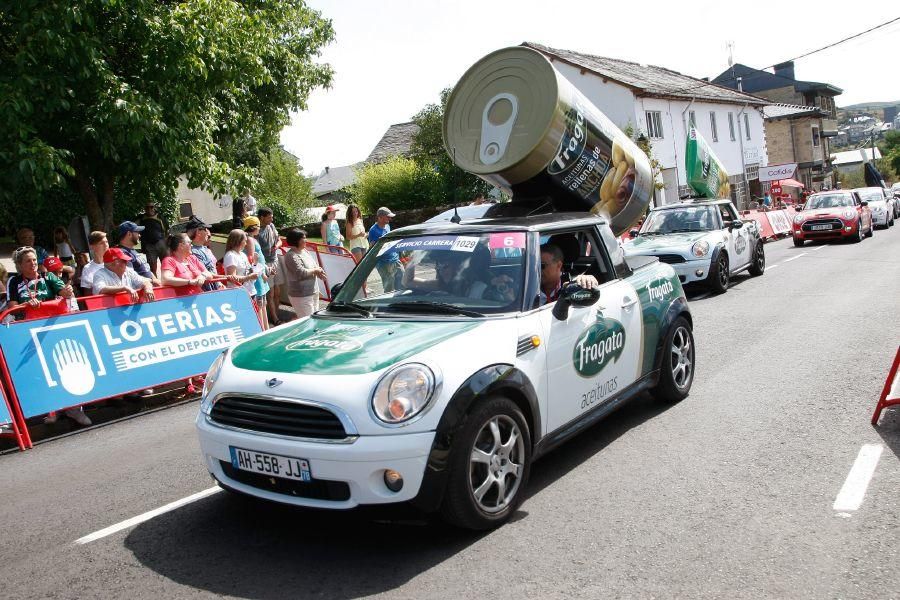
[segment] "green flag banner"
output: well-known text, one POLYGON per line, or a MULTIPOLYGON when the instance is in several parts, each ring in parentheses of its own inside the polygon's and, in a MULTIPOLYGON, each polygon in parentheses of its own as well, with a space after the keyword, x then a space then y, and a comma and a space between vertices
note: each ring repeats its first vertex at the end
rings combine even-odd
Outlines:
POLYGON ((730 194, 730 186, 728 182, 728 174, 705 140, 696 129, 691 127, 687 139, 685 160, 688 184, 700 195, 707 198, 728 198, 730 194))

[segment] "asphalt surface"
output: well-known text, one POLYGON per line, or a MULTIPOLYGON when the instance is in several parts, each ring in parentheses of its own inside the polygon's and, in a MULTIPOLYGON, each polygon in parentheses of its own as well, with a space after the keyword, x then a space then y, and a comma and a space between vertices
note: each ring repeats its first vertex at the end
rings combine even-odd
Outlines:
POLYGON ((0 456, 0 591, 7 598, 187 598, 222 596, 245 598, 354 598, 376 595, 393 598, 898 598, 900 587, 900 409, 888 410, 876 429, 868 423, 900 337, 900 233, 900 226, 857 244, 814 245, 796 250, 788 240, 767 244, 768 269, 762 277, 740 276, 724 296, 691 291, 697 351, 697 375, 689 398, 668 408, 642 397, 535 464, 525 503, 512 522, 488 534, 472 534, 396 510, 365 510, 337 513, 305 511, 242 500, 221 491, 89 543, 75 544, 79 538, 213 486, 201 463, 192 423, 198 404, 190 403, 42 444, 31 451, 0 456), (855 510, 836 510, 833 505, 864 444, 882 450, 861 506, 855 510))

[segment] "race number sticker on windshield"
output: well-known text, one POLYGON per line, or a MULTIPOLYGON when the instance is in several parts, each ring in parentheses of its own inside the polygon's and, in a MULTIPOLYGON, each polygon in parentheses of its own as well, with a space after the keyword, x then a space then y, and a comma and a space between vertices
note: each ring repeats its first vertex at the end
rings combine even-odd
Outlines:
POLYGON ((524 249, 526 245, 526 234, 523 232, 508 232, 506 233, 491 233, 489 240, 489 245, 490 249, 506 249, 515 248, 524 249))
POLYGON ((458 236, 454 241, 451 248, 452 251, 473 252, 479 241, 479 237, 458 236))

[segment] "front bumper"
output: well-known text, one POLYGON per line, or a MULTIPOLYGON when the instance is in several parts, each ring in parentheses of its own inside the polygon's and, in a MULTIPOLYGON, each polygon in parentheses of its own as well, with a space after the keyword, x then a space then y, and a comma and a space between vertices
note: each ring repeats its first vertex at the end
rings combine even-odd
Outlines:
POLYGON ((351 444, 300 441, 287 438, 226 429, 213 423, 200 411, 196 423, 204 463, 212 476, 223 485, 236 491, 268 500, 300 506, 339 509, 349 509, 361 504, 380 504, 404 502, 412 499, 418 494, 435 433, 430 432, 357 437, 351 444), (313 480, 312 485, 292 485, 291 480, 254 474, 234 469, 231 463, 230 446, 307 460, 313 480), (384 483, 385 469, 395 470, 403 476, 403 488, 397 492, 390 491, 384 483))
POLYGON ((878 213, 872 212, 872 222, 874 226, 886 226, 890 220, 891 211, 883 211, 885 212, 878 213))
POLYGON ((794 224, 793 233, 794 239, 803 241, 816 240, 830 240, 848 238, 856 235, 861 222, 858 221, 850 223, 844 222, 840 228, 822 231, 811 231, 802 229, 802 225, 794 224))

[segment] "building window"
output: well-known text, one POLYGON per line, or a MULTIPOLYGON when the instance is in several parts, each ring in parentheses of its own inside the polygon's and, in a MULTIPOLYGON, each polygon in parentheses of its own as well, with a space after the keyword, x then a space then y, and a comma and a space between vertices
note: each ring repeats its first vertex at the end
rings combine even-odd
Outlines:
POLYGON ((819 147, 820 143, 820 137, 819 128, 813 125, 812 130, 812 141, 813 147, 819 147))
POLYGON ((746 139, 751 140, 750 128, 749 123, 749 117, 747 113, 745 111, 744 115, 746 139))
POLYGON ((710 121, 712 141, 717 143, 718 137, 716 120, 716 116, 714 112, 710 112, 710 121))
POLYGON ((745 165, 745 176, 748 181, 753 181, 758 179, 759 164, 757 163, 745 165))
POLYGON ((648 137, 652 139, 663 139, 663 134, 661 112, 659 111, 646 111, 646 121, 648 137))
POLYGON ((732 141, 736 141, 735 132, 735 128, 734 117, 733 113, 729 112, 728 115, 728 119, 730 139, 732 141))
POLYGON ((691 110, 690 112, 689 110, 689 119, 688 117, 689 128, 696 128, 696 122, 695 111, 691 110))

